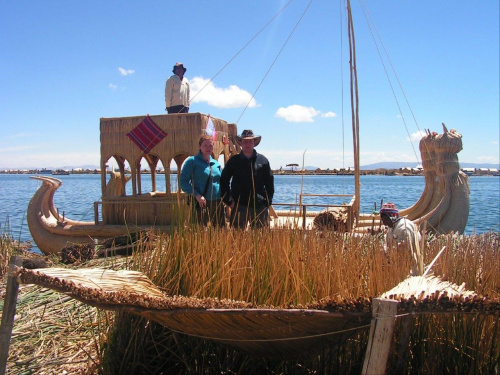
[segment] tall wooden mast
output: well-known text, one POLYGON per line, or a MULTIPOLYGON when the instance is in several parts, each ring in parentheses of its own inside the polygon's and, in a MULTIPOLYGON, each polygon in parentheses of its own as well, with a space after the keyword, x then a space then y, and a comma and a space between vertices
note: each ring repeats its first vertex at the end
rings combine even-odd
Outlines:
POLYGON ((347 0, 348 32, 349 40, 350 62, 350 83, 351 111, 352 121, 353 143, 355 183, 355 201, 353 205, 353 208, 356 221, 359 221, 360 201, 360 185, 359 140, 359 116, 358 103, 359 105, 358 94, 357 76, 356 61, 355 40, 350 1, 347 0))

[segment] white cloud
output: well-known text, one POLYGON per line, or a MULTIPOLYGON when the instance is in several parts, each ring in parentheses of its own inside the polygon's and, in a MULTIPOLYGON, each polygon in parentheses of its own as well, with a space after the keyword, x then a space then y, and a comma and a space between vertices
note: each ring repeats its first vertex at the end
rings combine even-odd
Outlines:
POLYGON ((407 137, 407 140, 411 142, 416 142, 422 140, 420 139, 426 135, 427 134, 423 131, 419 130, 420 131, 415 132, 410 135, 410 138, 407 137))
POLYGON ((332 118, 337 117, 337 114, 333 112, 329 111, 330 112, 322 113, 321 116, 323 118, 332 118))
POLYGON ((121 75, 126 76, 132 74, 136 73, 135 72, 135 70, 131 69, 125 69, 121 67, 119 67, 118 70, 121 75))
POLYGON ((483 155, 482 156, 478 156, 477 159, 479 163, 489 163, 493 164, 498 163, 498 159, 496 157, 483 155))
POLYGON ((299 105, 292 105, 287 107, 280 107, 275 114, 275 117, 282 118, 289 122, 314 122, 314 117, 315 117, 321 114, 321 112, 316 110, 312 107, 307 107, 299 105))
POLYGON ((118 86, 111 83, 108 85, 108 86, 110 90, 114 90, 112 91, 116 90, 118 86))
POLYGON ((213 82, 209 82, 209 80, 202 77, 195 77, 190 80, 191 97, 191 101, 195 103, 204 102, 217 108, 236 108, 248 106, 249 107, 257 107, 258 105, 256 101, 249 92, 235 85, 231 85, 226 88, 217 87, 213 82))

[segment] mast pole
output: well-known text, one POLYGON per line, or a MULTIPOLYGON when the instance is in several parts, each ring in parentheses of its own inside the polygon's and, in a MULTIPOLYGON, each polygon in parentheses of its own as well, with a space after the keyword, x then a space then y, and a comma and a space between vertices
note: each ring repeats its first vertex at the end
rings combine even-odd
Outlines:
POLYGON ((360 186, 359 153, 359 111, 358 107, 359 101, 358 95, 357 74, 356 61, 355 40, 354 29, 351 10, 350 0, 347 0, 348 32, 349 39, 350 65, 350 80, 351 112, 352 122, 353 142, 354 164, 355 190, 355 200, 353 204, 354 214, 357 223, 359 221, 360 201, 360 186))

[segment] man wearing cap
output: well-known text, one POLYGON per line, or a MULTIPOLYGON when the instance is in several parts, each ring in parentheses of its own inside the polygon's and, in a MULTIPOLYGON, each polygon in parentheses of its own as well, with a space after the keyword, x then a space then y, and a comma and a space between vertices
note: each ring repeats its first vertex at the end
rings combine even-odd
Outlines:
POLYGON ((261 141, 261 136, 255 135, 252 130, 243 130, 241 136, 236 136, 236 141, 241 147, 241 152, 231 157, 226 164, 222 172, 220 183, 221 191, 224 203, 228 205, 231 209, 231 217, 230 222, 231 226, 239 228, 246 228, 248 222, 254 227, 260 228, 269 225, 269 207, 272 203, 274 192, 274 179, 268 159, 254 149, 261 141))
POLYGON ((190 97, 190 89, 188 80, 184 76, 187 69, 184 67, 182 63, 178 62, 173 67, 173 75, 167 79, 165 87, 165 101, 168 114, 181 113, 189 113, 190 97))
POLYGON ((415 276, 423 273, 423 259, 420 250, 419 244, 421 237, 417 227, 412 221, 404 217, 399 217, 399 212, 394 203, 387 203, 382 205, 380 212, 381 221, 389 228, 386 235, 386 244, 389 249, 392 246, 398 246, 407 243, 410 248, 412 259, 412 264, 411 275, 415 276))

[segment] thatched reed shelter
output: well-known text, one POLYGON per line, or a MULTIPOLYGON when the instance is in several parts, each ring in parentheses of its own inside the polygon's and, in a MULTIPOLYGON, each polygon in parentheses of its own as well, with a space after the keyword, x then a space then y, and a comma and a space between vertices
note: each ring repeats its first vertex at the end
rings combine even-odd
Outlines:
POLYGON ((120 224, 131 223, 137 225, 169 225, 172 220, 173 208, 181 197, 179 185, 172 194, 170 190, 171 161, 175 162, 177 174, 180 174, 182 164, 186 158, 197 153, 199 137, 204 134, 210 119, 215 129, 214 156, 217 160, 222 154, 226 162, 232 154, 239 152, 239 147, 235 141, 237 133, 236 125, 201 113, 125 117, 115 118, 100 118, 101 146, 102 224, 120 224), (149 168, 152 188, 150 192, 143 192, 141 164, 146 161, 149 168), (107 168, 111 158, 115 160, 121 176, 126 176, 115 181, 107 179, 107 168), (163 165, 166 191, 157 192, 157 168, 160 161, 163 165), (132 187, 127 190, 126 185, 130 178, 132 187), (108 184, 115 184, 111 188, 108 184))

